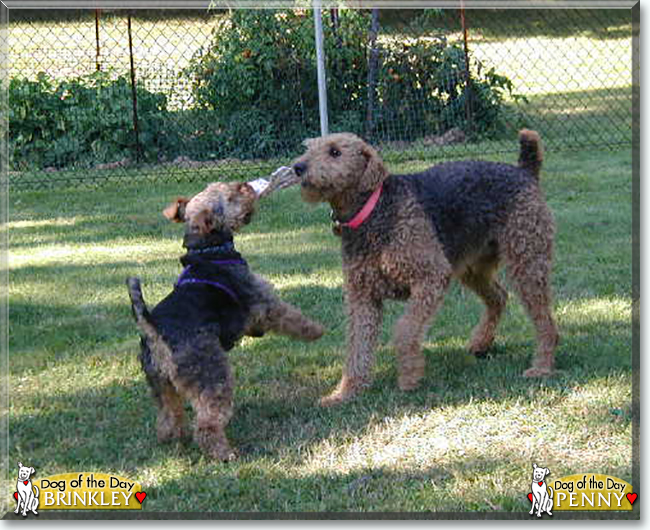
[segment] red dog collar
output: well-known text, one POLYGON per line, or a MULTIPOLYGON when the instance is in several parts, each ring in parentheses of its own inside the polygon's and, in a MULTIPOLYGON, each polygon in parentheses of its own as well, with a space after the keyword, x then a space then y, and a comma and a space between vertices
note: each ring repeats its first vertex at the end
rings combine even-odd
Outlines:
POLYGON ((344 223, 340 223, 340 226, 356 229, 367 219, 374 209, 378 201, 382 191, 383 185, 383 181, 375 190, 361 210, 348 222, 344 223))

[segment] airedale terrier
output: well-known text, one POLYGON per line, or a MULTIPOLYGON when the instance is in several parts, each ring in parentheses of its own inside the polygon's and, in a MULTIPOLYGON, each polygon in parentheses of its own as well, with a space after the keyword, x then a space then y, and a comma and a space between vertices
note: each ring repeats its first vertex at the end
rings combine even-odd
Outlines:
POLYGON ((269 331, 308 341, 316 340, 324 333, 323 327, 303 316, 298 309, 278 298, 270 284, 252 272, 233 244, 233 232, 251 221, 259 196, 248 183, 216 183, 209 186, 190 200, 179 198, 162 213, 174 222, 185 222, 184 246, 188 252, 179 259, 184 267, 171 293, 149 313, 143 299, 139 281, 136 277, 127 280, 134 316, 142 334, 140 360, 158 407, 157 432, 160 441, 183 437, 184 399, 189 400, 196 414, 195 441, 211 457, 227 461, 234 457, 224 431, 233 413, 233 377, 226 354, 243 335, 260 336, 269 331))
POLYGON ((338 403, 351 397, 369 384, 371 368, 382 318, 383 299, 407 300, 406 310, 395 326, 393 339, 398 355, 400 389, 414 389, 424 374, 425 360, 421 352, 421 342, 452 278, 457 278, 481 298, 487 308, 469 343, 469 350, 481 357, 492 345, 497 325, 506 304, 507 294, 495 276, 499 265, 503 261, 509 277, 536 327, 538 339, 538 353, 525 376, 542 376, 552 373, 558 333, 551 309, 550 278, 555 223, 538 184, 543 155, 539 134, 523 129, 519 136, 521 146, 518 166, 482 161, 463 161, 442 163, 415 175, 390 175, 376 151, 354 134, 342 133, 305 141, 307 152, 294 162, 294 170, 301 179, 302 198, 307 202, 329 202, 336 232, 342 236, 342 255, 348 317, 348 355, 342 379, 337 389, 320 402, 325 405, 338 403))

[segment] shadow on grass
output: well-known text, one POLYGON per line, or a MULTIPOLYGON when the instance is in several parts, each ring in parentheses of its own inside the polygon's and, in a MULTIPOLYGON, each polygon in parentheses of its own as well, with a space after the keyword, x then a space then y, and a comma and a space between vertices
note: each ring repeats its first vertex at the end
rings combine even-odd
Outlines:
MULTIPOLYGON (((469 10, 466 16, 471 36, 475 29, 490 40, 507 40, 515 38, 554 37, 572 37, 582 35, 595 39, 613 39, 632 38, 632 10, 616 9, 560 9, 556 10, 544 9, 505 10, 493 9, 469 10), (516 23, 506 22, 506 20, 517 21, 516 23)), ((447 22, 453 24, 452 10, 445 10, 447 22)))
MULTIPOLYGON (((160 445, 155 437, 155 411, 144 379, 83 390, 60 396, 34 396, 36 411, 28 416, 9 416, 9 430, 12 434, 12 454, 19 458, 29 455, 30 462, 43 474, 96 470, 132 475, 175 459, 188 470, 182 478, 160 479, 144 486, 155 508, 201 512, 229 510, 290 511, 298 506, 304 511, 368 510, 400 511, 401 488, 416 496, 428 489, 420 510, 437 510, 440 504, 457 510, 517 511, 525 508, 525 488, 520 501, 507 492, 495 501, 493 494, 471 494, 476 488, 470 486, 466 497, 448 497, 458 481, 480 481, 483 476, 507 472, 514 465, 498 460, 460 457, 441 466, 396 470, 383 466, 340 472, 333 469, 306 472, 293 477, 290 468, 303 465, 311 449, 328 440, 364 436, 369 423, 380 418, 397 418, 425 413, 434 405, 428 397, 432 389, 422 389, 410 394, 401 394, 382 377, 365 395, 355 401, 333 409, 318 408, 312 399, 285 395, 271 399, 248 396, 236 400, 235 414, 228 429, 229 437, 241 456, 237 461, 227 464, 207 461, 191 439, 160 445), (283 466, 268 468, 268 460, 282 461, 283 466), (296 495, 300 496, 295 505, 286 503, 296 495)), ((467 403, 471 396, 474 402, 508 400, 531 401, 531 386, 545 388, 555 383, 512 382, 509 372, 498 378, 477 379, 475 374, 468 384, 467 374, 449 383, 455 387, 453 396, 447 395, 438 404, 448 406, 467 403), (476 391, 476 385, 489 385, 491 394, 501 388, 508 388, 499 398, 476 391), (466 392, 458 393, 457 383, 468 386, 466 392)), ((605 429, 612 421, 611 416, 590 417, 590 429, 605 429)), ((583 375, 562 383, 585 384, 593 375, 583 375)), ((627 478, 628 469, 623 465, 614 475, 627 478)), ((527 478, 522 476, 523 490, 527 478)))

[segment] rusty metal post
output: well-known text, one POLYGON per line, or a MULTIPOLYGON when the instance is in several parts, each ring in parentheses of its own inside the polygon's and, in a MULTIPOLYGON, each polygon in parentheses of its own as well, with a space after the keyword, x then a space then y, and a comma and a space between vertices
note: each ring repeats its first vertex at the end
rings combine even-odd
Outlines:
POLYGON ((95 9, 95 22, 96 44, 96 70, 99 71, 101 70, 100 57, 100 50, 99 27, 99 23, 100 9, 95 9))
POLYGON ((139 140, 138 115, 137 110, 137 100, 136 81, 133 52, 131 22, 131 14, 129 13, 127 18, 128 24, 128 35, 130 59, 130 71, 132 92, 133 110, 133 129, 135 134, 136 150, 136 161, 140 163, 141 148, 139 140))

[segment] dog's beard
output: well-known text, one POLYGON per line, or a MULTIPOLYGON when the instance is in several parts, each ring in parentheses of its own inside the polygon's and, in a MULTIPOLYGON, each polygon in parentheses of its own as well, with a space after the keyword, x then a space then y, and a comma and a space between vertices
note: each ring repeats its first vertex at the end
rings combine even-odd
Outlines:
POLYGON ((328 200, 323 194, 321 190, 309 184, 301 186, 301 196, 304 201, 309 203, 313 203, 324 202, 328 200))

